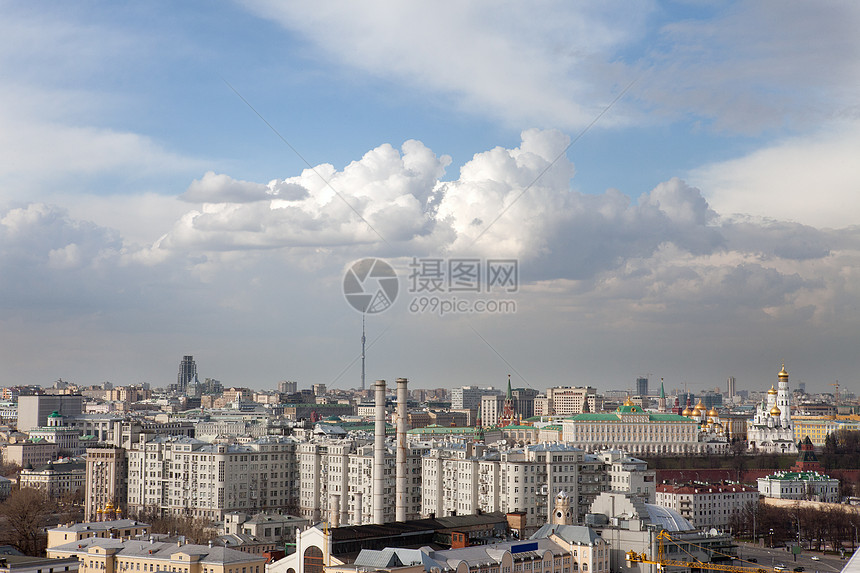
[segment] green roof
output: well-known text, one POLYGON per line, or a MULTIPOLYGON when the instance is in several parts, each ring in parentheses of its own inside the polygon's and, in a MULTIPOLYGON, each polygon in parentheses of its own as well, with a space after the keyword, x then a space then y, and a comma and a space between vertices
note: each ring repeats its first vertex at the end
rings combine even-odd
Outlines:
MULTIPOLYGON (((633 413, 624 411, 620 412, 616 411, 611 413, 584 413, 566 419, 577 421, 615 421, 620 422, 625 421, 621 414, 628 413, 633 413)), ((639 412, 646 414, 650 422, 684 422, 693 424, 697 424, 697 421, 675 414, 664 414, 645 412, 639 412)))
POLYGON ((455 427, 433 426, 425 426, 427 427, 410 429, 407 433, 416 434, 424 434, 428 433, 433 434, 476 434, 481 433, 479 429, 472 427, 455 427))

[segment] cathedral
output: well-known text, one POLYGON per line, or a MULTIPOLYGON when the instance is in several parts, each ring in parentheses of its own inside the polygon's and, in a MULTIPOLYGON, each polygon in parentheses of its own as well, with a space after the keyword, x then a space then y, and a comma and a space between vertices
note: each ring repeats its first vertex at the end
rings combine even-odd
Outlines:
POLYGON ((789 387, 788 383, 789 375, 785 369, 784 365, 778 375, 778 382, 776 387, 772 386, 767 393, 767 397, 757 407, 755 416, 748 424, 748 444, 751 451, 770 453, 797 453, 797 447, 794 441, 794 433, 792 425, 789 401, 789 387))

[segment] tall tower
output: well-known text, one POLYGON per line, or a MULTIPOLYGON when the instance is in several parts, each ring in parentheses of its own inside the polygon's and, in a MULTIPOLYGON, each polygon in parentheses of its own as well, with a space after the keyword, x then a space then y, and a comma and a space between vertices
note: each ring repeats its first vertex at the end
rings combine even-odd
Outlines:
POLYGON ((778 383, 776 400, 776 404, 780 411, 780 425, 784 428, 791 428, 790 411, 790 407, 789 402, 790 396, 788 380, 790 375, 786 371, 783 363, 781 371, 778 374, 778 383))
POLYGON ((663 380, 661 377, 661 384, 658 405, 658 411, 661 413, 666 413, 667 409, 666 398, 664 388, 663 380))
POLYGON ((197 375, 196 363, 191 355, 184 356, 180 364, 177 379, 177 392, 181 394, 185 394, 189 384, 193 384, 195 382, 197 375))
POLYGON ((361 388, 362 394, 365 390, 365 346, 366 342, 365 331, 365 316, 366 315, 362 314, 362 324, 361 347, 361 388))
POLYGON ((516 416, 516 412, 513 394, 511 384, 510 375, 508 375, 508 381, 507 390, 504 402, 502 415, 499 424, 500 427, 514 423, 516 416))

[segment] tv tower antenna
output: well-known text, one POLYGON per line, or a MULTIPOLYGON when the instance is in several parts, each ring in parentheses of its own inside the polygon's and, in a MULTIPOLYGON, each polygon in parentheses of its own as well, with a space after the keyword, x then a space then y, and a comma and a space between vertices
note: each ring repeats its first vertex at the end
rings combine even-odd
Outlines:
POLYGON ((365 388, 365 345, 366 341, 365 332, 365 316, 362 312, 362 324, 361 347, 361 391, 364 392, 365 388))

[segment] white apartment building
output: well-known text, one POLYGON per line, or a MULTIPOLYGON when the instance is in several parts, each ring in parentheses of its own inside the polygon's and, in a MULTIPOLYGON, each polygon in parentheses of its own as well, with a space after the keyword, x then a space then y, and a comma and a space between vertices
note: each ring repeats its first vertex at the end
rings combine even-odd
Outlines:
POLYGON ((128 451, 128 508, 131 513, 145 509, 155 508, 164 514, 174 514, 222 520, 225 513, 232 511, 255 512, 280 508, 292 512, 297 502, 297 471, 295 465, 295 442, 290 439, 270 437, 241 445, 208 444, 192 438, 169 436, 150 437, 143 435, 138 443, 128 451))
MULTIPOLYGON (((326 521, 340 525, 359 525, 373 523, 373 446, 368 440, 347 438, 300 443, 297 448, 297 460, 299 471, 299 495, 298 515, 312 522, 326 521)), ((407 519, 417 519, 421 511, 421 460, 428 447, 410 442, 407 453, 407 519)), ((395 520, 396 495, 395 488, 395 452, 389 441, 384 458, 384 518, 386 522, 395 520)))
POLYGON ((653 500, 655 472, 647 469, 647 463, 618 451, 589 454, 570 445, 546 443, 505 450, 489 450, 483 446, 459 443, 448 443, 434 446, 423 460, 421 513, 423 517, 472 514, 480 510, 486 512, 524 512, 525 527, 532 530, 546 523, 556 497, 562 490, 568 494, 574 522, 583 523, 590 503, 603 491, 633 491, 645 501, 653 500))
POLYGON ((692 484, 661 484, 657 486, 655 501, 656 505, 669 508, 678 512, 698 529, 727 529, 733 516, 742 512, 747 505, 758 501, 759 495, 758 489, 740 484, 708 484, 694 483, 692 484))
POLYGON ((606 450, 597 454, 604 462, 608 476, 609 490, 619 492, 628 492, 638 496, 648 503, 655 503, 656 479, 656 470, 649 470, 646 461, 631 456, 622 450, 606 450))

